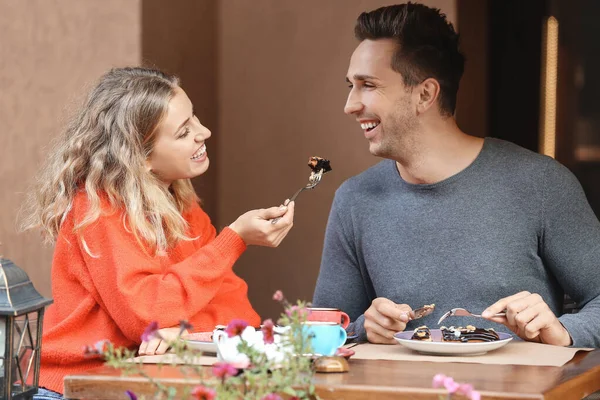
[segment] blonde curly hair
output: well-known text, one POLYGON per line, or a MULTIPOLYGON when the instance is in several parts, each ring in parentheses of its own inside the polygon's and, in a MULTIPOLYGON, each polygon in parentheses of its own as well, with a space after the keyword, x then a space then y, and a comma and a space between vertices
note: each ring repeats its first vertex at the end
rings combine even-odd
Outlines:
POLYGON ((157 127, 166 113, 168 105, 180 83, 178 78, 153 69, 134 67, 112 69, 102 77, 86 99, 83 106, 56 142, 47 164, 39 175, 34 189, 30 191, 24 210, 23 229, 41 228, 45 239, 50 242, 55 242, 61 226, 72 207, 74 198, 78 191, 85 190, 91 207, 82 221, 75 221, 74 231, 78 231, 96 221, 102 213, 101 196, 107 198, 113 210, 123 210, 125 227, 132 232, 140 244, 160 253, 179 240, 191 240, 186 233, 188 226, 182 215, 198 198, 189 179, 175 180, 168 190, 146 166, 146 161, 153 149, 156 138, 157 127))

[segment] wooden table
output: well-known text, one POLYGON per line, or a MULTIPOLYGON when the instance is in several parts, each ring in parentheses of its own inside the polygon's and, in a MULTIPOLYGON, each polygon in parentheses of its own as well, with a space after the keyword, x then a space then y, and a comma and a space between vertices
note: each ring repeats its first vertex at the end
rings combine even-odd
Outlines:
MULTIPOLYGON (((436 399, 445 391, 432 389, 432 377, 438 373, 443 373, 462 383, 471 383, 484 399, 544 399, 561 400, 578 399, 600 390, 600 349, 588 353, 580 352, 568 363, 561 367, 497 365, 371 360, 350 360, 350 373, 315 374, 314 380, 319 396, 324 399, 375 399, 379 400, 394 399, 436 399)), ((138 395, 153 395, 153 387, 141 376, 121 376, 121 372, 108 367, 101 367, 81 374, 65 377, 65 397, 69 399, 126 399, 125 390, 132 390, 138 395)), ((177 367, 146 364, 143 371, 167 384, 179 387, 195 385, 186 379, 177 367)))

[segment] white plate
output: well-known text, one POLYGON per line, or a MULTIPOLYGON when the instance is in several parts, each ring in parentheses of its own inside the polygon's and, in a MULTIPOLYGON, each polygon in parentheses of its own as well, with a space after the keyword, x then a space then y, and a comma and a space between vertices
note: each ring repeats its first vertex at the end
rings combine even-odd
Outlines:
POLYGON ((185 341, 187 345, 191 348, 204 352, 217 353, 217 346, 212 340, 213 332, 198 332, 185 335, 182 335, 181 339, 185 341))
POLYGON ((492 342, 476 342, 466 343, 444 342, 440 341, 442 336, 439 329, 430 329, 432 341, 426 341, 412 340, 413 331, 399 332, 394 335, 395 340, 402 345, 408 348, 424 354, 439 355, 480 355, 502 347, 512 340, 512 336, 506 333, 498 332, 500 339, 492 342))

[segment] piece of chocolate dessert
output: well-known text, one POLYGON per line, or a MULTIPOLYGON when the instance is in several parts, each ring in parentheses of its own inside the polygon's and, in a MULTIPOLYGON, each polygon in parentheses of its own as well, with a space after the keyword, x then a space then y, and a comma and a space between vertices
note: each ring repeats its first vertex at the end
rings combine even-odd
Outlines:
POLYGON ((420 326, 414 330, 413 336, 411 338, 412 340, 427 341, 432 341, 431 334, 429 328, 426 326, 420 326))
POLYGON ((448 328, 443 325, 440 329, 442 336, 442 340, 445 342, 460 342, 464 343, 471 342, 489 342, 499 340, 499 334, 493 329, 477 328, 469 324, 467 327, 456 327, 452 326, 448 328))
POLYGON ((321 172, 326 173, 332 170, 329 160, 319 157, 310 157, 309 160, 308 165, 315 174, 321 172))
POLYGON ((412 315, 413 313, 413 319, 418 319, 429 315, 433 312, 435 308, 435 304, 431 303, 433 304, 425 305, 423 306, 414 310, 413 309, 412 315))

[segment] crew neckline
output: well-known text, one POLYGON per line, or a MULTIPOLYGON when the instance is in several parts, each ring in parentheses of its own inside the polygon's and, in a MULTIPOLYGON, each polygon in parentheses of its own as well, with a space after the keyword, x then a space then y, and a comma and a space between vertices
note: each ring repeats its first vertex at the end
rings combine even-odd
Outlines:
POLYGON ((439 188, 452 183, 463 178, 465 176, 477 171, 486 158, 489 153, 489 148, 491 145, 491 139, 485 136, 483 145, 476 158, 465 168, 453 175, 438 182, 433 183, 419 184, 407 182, 401 175, 394 160, 389 160, 390 164, 399 180, 402 185, 414 190, 429 190, 439 188))

